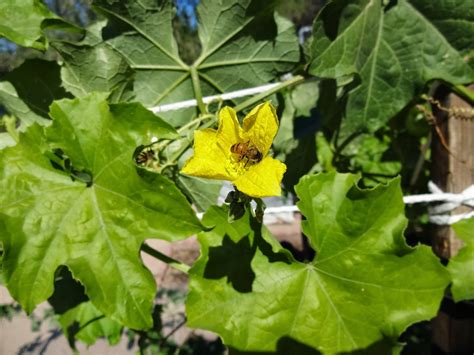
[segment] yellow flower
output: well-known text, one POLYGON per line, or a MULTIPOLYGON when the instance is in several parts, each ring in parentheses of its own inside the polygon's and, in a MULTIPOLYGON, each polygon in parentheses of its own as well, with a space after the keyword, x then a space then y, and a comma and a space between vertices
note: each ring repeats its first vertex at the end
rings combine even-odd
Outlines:
POLYGON ((195 131, 194 136, 194 155, 185 164, 181 172, 188 175, 214 179, 228 180, 233 182, 237 189, 249 196, 258 197, 279 196, 281 192, 280 184, 287 165, 266 155, 278 130, 278 119, 272 105, 268 102, 255 107, 243 120, 243 128, 239 123, 235 111, 229 107, 224 107, 219 113, 219 123, 217 131, 213 129, 206 129, 195 131), (255 147, 262 155, 262 161, 252 161, 231 151, 231 146, 242 142, 244 147, 255 147))

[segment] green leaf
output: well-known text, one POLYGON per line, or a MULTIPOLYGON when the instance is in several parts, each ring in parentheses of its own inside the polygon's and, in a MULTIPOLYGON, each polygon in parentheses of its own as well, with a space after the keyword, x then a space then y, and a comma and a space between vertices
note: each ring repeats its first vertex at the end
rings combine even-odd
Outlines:
POLYGON ((79 340, 88 345, 94 344, 98 338, 105 337, 107 338, 109 345, 116 345, 120 340, 122 328, 120 324, 115 321, 105 317, 101 312, 97 310, 91 302, 84 302, 59 317, 59 321, 64 332, 70 343, 73 345, 75 339, 79 340))
POLYGON ((474 218, 461 221, 452 226, 456 233, 457 237, 463 240, 464 245, 457 255, 451 258, 448 265, 448 269, 451 274, 452 280, 451 290, 455 301, 470 300, 474 299, 474 218))
MULTIPOLYGON (((273 10, 261 9, 257 1, 243 1, 233 0, 225 3, 203 0, 198 6, 199 25, 198 32, 202 47, 202 53, 193 65, 198 72, 199 82, 203 95, 210 95, 264 84, 277 78, 278 74, 290 70, 299 60, 299 48, 293 25, 287 20, 273 14, 273 10)), ((136 73, 134 88, 137 99, 147 106, 170 103, 193 98, 195 94, 191 77, 191 67, 180 59, 176 42, 173 36, 172 20, 175 15, 171 0, 160 1, 150 0, 137 2, 129 0, 111 4, 105 0, 95 0, 96 6, 108 15, 127 24, 132 29, 106 42, 124 56, 136 73)), ((195 110, 191 109, 179 113, 167 114, 174 126, 190 120, 191 115, 195 114, 195 110)))
POLYGON ((56 62, 37 59, 31 59, 24 62, 21 66, 6 74, 3 78, 5 81, 0 82, 0 102, 10 114, 16 117, 21 121, 17 131, 25 131, 31 124, 36 123, 45 126, 51 123, 48 113, 50 104, 55 100, 71 96, 61 87, 60 68, 56 62))
POLYGON ((139 104, 126 104, 108 105, 103 94, 93 94, 83 99, 56 101, 51 107, 52 125, 43 130, 37 125, 31 126, 26 133, 20 135, 20 141, 15 147, 7 148, 0 152, 0 216, 6 226, 6 233, 0 237, 5 250, 3 270, 6 283, 12 296, 29 312, 53 293, 54 271, 61 265, 66 265, 86 289, 87 295, 100 312, 134 329, 145 329, 151 326, 151 310, 155 293, 155 283, 152 275, 143 265, 139 256, 140 245, 147 238, 158 238, 173 241, 187 237, 200 230, 201 226, 189 204, 172 182, 159 174, 148 180, 141 179, 137 173, 133 158, 136 147, 149 141, 148 135, 171 139, 177 137, 174 129, 139 104), (71 162, 71 173, 56 169, 45 155, 51 147, 61 149, 71 162), (89 185, 80 180, 85 173, 93 178, 89 185))
POLYGON ((199 34, 202 46, 202 52, 195 65, 203 79, 214 87, 214 91, 220 93, 258 85, 274 80, 278 73, 284 73, 292 69, 299 60, 300 53, 294 27, 291 22, 277 15, 272 16, 272 7, 267 4, 256 1, 234 1, 224 6, 213 1, 203 1, 198 5, 199 29, 199 34))
POLYGON ((433 2, 429 0, 412 0, 410 1, 417 10, 426 16, 437 30, 445 36, 448 41, 455 48, 463 53, 470 52, 473 48, 472 39, 474 36, 474 14, 473 7, 474 3, 470 0, 454 0, 456 1, 443 0, 437 1, 436 6, 433 6, 433 2))
POLYGON ((49 107, 53 101, 68 97, 71 97, 64 89, 61 85, 60 71, 60 67, 56 62, 37 59, 32 59, 24 62, 22 65, 5 75, 4 79, 9 82, 14 86, 18 96, 29 108, 33 112, 41 117, 48 118, 49 107))
POLYGON ((178 186, 183 192, 186 195, 191 199, 198 210, 202 212, 207 210, 211 206, 216 204, 219 196, 220 191, 222 187, 222 182, 217 180, 203 179, 195 177, 179 174, 178 177, 178 186))
POLYGON ((321 169, 325 172, 330 172, 335 170, 335 167, 333 165, 334 152, 332 147, 322 132, 318 132, 316 135, 316 152, 321 169))
POLYGON ((3 0, 0 4, 0 36, 4 37, 24 47, 29 47, 42 50, 47 48, 47 40, 43 33, 43 29, 50 27, 56 29, 64 29, 78 31, 80 30, 72 25, 67 23, 50 11, 42 1, 38 0, 3 0))
POLYGON ((336 0, 327 5, 314 23, 314 39, 312 47, 312 57, 309 73, 319 77, 341 79, 345 77, 354 77, 352 85, 360 83, 349 92, 345 118, 352 129, 364 129, 372 132, 380 128, 407 105, 415 93, 420 92, 427 81, 439 79, 455 84, 467 83, 474 81, 474 72, 464 61, 461 54, 447 41, 453 37, 453 33, 448 36, 438 30, 433 22, 448 21, 452 19, 449 9, 457 8, 455 2, 441 1, 437 3, 435 12, 422 13, 428 6, 414 7, 428 2, 421 0, 401 0, 391 3, 384 9, 380 0, 356 0, 348 1, 336 0))
POLYGON ((284 160, 287 154, 297 147, 298 141, 294 136, 294 121, 296 109, 295 108, 293 102, 289 93, 284 93, 283 95, 282 102, 279 103, 278 107, 281 111, 281 114, 277 115, 280 117, 279 128, 276 136, 272 145, 272 149, 276 152, 278 160, 284 160), (280 108, 283 107, 283 110, 280 108))
POLYGON ((33 111, 26 104, 19 96, 14 86, 9 82, 4 81, 0 83, 0 102, 10 114, 20 119, 21 123, 19 129, 22 130, 34 123, 37 123, 41 125, 45 125, 50 123, 50 121, 40 116, 33 111))
POLYGON ((410 324, 435 316, 449 279, 446 271, 428 247, 409 248, 405 243, 403 232, 407 222, 404 216, 404 206, 398 180, 367 190, 361 190, 356 186, 358 178, 353 175, 331 173, 304 177, 296 187, 300 201, 298 205, 306 219, 303 223, 303 230, 318 255, 313 261, 306 263, 296 262, 291 258, 276 258, 277 245, 270 250, 259 236, 259 230, 255 222, 242 219, 232 224, 225 223, 225 211, 209 210, 202 221, 207 225, 217 225, 213 230, 199 235, 203 253, 191 271, 190 291, 187 302, 188 325, 211 330, 219 334, 226 344, 245 351, 275 351, 279 339, 285 336, 315 348, 324 353, 331 353, 361 349, 385 338, 394 342, 410 324))
POLYGON ((17 123, 17 119, 13 116, 3 115, 0 119, 0 150, 6 147, 15 145, 18 140, 18 132, 16 128, 17 123))
POLYGON ((0 132, 0 150, 6 147, 15 145, 15 141, 9 133, 4 132, 0 132))
POLYGON ((130 95, 131 85, 133 77, 133 72, 129 67, 124 58, 115 51, 106 43, 99 43, 92 46, 88 45, 80 45, 63 42, 63 43, 56 42, 52 44, 60 53, 64 61, 61 71, 61 77, 65 88, 77 97, 84 97, 94 91, 111 92, 110 100, 114 102, 120 101, 130 95))
POLYGON ((345 155, 350 162, 351 170, 360 172, 363 177, 364 186, 373 186, 379 183, 385 183, 392 179, 400 173, 402 165, 400 161, 396 158, 391 150, 391 145, 394 145, 389 136, 382 133, 378 134, 361 134, 349 143, 341 153, 345 155))
POLYGON ((315 107, 318 100, 319 94, 319 83, 315 81, 309 81, 301 84, 295 87, 291 92, 291 99, 296 110, 295 115, 298 116, 311 117, 311 110, 315 107))

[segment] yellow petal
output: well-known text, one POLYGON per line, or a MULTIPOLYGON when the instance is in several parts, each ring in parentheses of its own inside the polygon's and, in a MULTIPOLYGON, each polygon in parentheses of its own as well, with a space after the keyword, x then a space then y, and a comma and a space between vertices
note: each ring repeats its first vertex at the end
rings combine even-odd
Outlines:
POLYGON ((227 168, 228 162, 227 155, 222 148, 217 145, 217 131, 212 129, 205 129, 203 130, 198 130, 194 132, 194 156, 187 161, 181 171, 181 173, 194 176, 215 179, 228 180, 232 180, 236 178, 236 173, 227 168))
POLYGON ((219 115, 219 122, 217 134, 217 143, 226 155, 227 157, 231 155, 231 151, 230 150, 231 146, 242 141, 242 131, 235 112, 231 107, 225 107, 220 110, 219 115))
POLYGON ((243 120, 243 135, 245 140, 250 140, 265 157, 272 144, 274 138, 278 130, 278 119, 274 108, 269 101, 255 107, 243 120))
POLYGON ((286 165, 279 161, 270 157, 266 157, 259 163, 252 166, 241 176, 236 179, 233 183, 242 192, 250 196, 259 198, 273 196, 281 196, 281 188, 280 186, 283 175, 286 170, 286 165))

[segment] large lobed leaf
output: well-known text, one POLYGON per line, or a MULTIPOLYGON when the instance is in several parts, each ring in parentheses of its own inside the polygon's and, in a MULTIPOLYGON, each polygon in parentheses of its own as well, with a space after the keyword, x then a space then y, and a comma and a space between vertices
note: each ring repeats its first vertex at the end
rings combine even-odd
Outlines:
POLYGON ((349 125, 354 129, 377 130, 400 111, 427 82, 434 79, 439 79, 455 84, 467 83, 474 81, 474 72, 464 61, 461 55, 453 46, 464 49, 466 38, 472 39, 472 27, 469 31, 470 35, 460 36, 462 19, 466 15, 464 11, 465 5, 461 6, 455 1, 438 1, 433 11, 431 2, 424 0, 401 0, 391 2, 384 8, 380 0, 335 0, 327 5, 314 23, 314 40, 312 46, 312 56, 309 73, 319 77, 336 79, 352 76, 358 85, 349 92, 346 110, 346 115, 349 125), (459 15, 459 20, 451 21, 459 15), (340 21, 333 21, 336 16, 340 21))
POLYGON ((146 329, 153 323, 150 314, 155 292, 155 283, 152 275, 143 265, 139 256, 139 249, 145 238, 159 238, 172 241, 187 237, 201 229, 200 224, 185 198, 169 180, 159 175, 147 180, 138 176, 132 157, 136 147, 149 141, 150 134, 162 138, 176 138, 175 130, 139 104, 127 104, 107 105, 105 94, 93 94, 82 99, 55 101, 51 107, 52 125, 44 129, 34 124, 22 135, 16 147, 6 148, 0 152, 0 221, 6 228, 0 239, 4 247, 3 274, 11 295, 29 312, 53 293, 54 271, 61 265, 67 265, 74 277, 84 285, 88 296, 97 309, 109 317, 135 329, 146 329), (74 180, 65 172, 55 169, 45 154, 51 147, 60 148, 69 158, 74 168, 92 174, 91 186, 79 180, 74 180))
MULTIPOLYGON (((275 79, 278 74, 289 70, 299 61, 299 48, 294 28, 290 21, 273 14, 272 5, 263 7, 258 1, 220 1, 202 0, 198 6, 199 27, 198 32, 202 47, 202 53, 193 65, 197 72, 201 89, 204 95, 216 94, 266 83, 275 79)), ((176 13, 170 0, 123 1, 112 4, 105 0, 95 0, 94 4, 109 16, 127 24, 131 30, 106 41, 124 56, 136 73, 134 91, 138 100, 148 106, 170 103, 193 98, 194 93, 191 75, 192 66, 186 64, 180 59, 177 44, 173 35, 172 20, 176 13)), ((180 124, 178 116, 175 112, 170 118, 174 124, 180 124)), ((179 117, 189 120, 192 108, 179 117)))
POLYGON ((228 345, 247 351, 274 351, 282 337, 288 337, 327 353, 347 351, 363 348, 383 339, 395 340, 411 324, 434 316, 449 280, 448 274, 428 247, 409 248, 405 243, 402 233, 407 223, 398 179, 370 190, 361 190, 356 186, 358 178, 353 175, 332 173, 304 177, 295 188, 300 200, 299 207, 306 219, 303 223, 303 229, 317 255, 312 262, 300 263, 278 252, 278 245, 269 246, 266 241, 270 241, 254 222, 240 220, 232 224, 226 223, 226 210, 214 208, 207 212, 202 222, 208 226, 216 226, 213 230, 199 235, 203 253, 191 271, 190 292, 187 302, 187 316, 189 326, 208 329, 218 333, 228 345))
POLYGON ((451 258, 449 262, 448 269, 451 274, 452 280, 452 285, 451 290, 455 301, 470 300, 474 300, 474 218, 462 221, 455 224, 453 226, 457 236, 464 241, 464 245, 457 255, 451 258))

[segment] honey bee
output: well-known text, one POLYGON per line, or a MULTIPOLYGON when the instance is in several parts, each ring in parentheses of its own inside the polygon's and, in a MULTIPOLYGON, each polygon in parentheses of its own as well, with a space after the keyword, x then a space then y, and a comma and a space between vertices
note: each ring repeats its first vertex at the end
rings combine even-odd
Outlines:
POLYGON ((230 151, 233 153, 238 155, 238 160, 239 162, 246 158, 245 168, 248 163, 255 164, 261 161, 264 155, 249 141, 244 143, 237 143, 231 146, 230 151))
POLYGON ((151 162, 155 160, 155 154, 153 150, 149 148, 142 150, 135 158, 135 162, 140 165, 147 165, 151 162))

